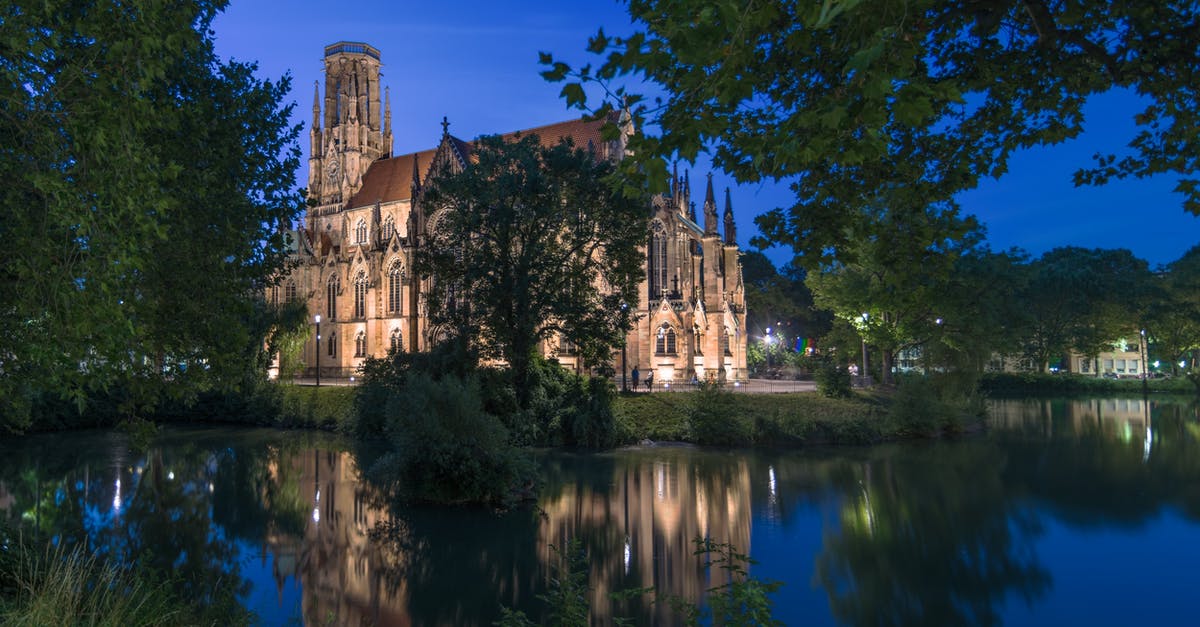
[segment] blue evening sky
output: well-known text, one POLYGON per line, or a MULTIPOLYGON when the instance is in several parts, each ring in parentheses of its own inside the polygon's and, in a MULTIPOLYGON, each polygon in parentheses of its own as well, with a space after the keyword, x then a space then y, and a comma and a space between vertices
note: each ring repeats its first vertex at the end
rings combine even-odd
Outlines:
MULTIPOLYGON (((357 2, 235 0, 214 26, 219 55, 259 63, 260 76, 273 79, 289 72, 293 78, 294 118, 306 128, 300 137, 305 163, 298 175, 298 186, 307 180, 308 135, 314 83, 321 75, 323 46, 341 40, 367 42, 382 51, 383 84, 391 89, 395 155, 434 147, 440 135, 442 116, 449 118, 451 133, 463 139, 530 128, 577 117, 557 95, 561 86, 547 83, 539 76, 538 51, 549 51, 573 63, 595 62, 584 50, 587 38, 603 25, 609 34, 620 35, 631 30, 622 5, 614 0, 481 2, 476 0, 429 2, 361 0, 357 2)), ((1134 95, 1119 93, 1095 98, 1087 110, 1087 133, 1065 145, 1023 151, 1012 158, 1008 174, 960 197, 965 212, 977 215, 987 227, 989 244, 995 249, 1021 247, 1036 256, 1057 246, 1125 248, 1154 265, 1169 263, 1200 242, 1200 220, 1183 211, 1173 176, 1117 181, 1101 188, 1074 188, 1071 174, 1098 152, 1120 152, 1132 135, 1132 115, 1141 109, 1134 95)), ((737 185, 719 172, 713 178, 719 192, 730 185, 742 246, 757 232, 752 219, 764 211, 791 204, 791 193, 784 184, 737 185)), ((693 197, 701 202, 706 166, 692 168, 693 197)), ((777 250, 770 255, 778 265, 791 257, 777 250)))

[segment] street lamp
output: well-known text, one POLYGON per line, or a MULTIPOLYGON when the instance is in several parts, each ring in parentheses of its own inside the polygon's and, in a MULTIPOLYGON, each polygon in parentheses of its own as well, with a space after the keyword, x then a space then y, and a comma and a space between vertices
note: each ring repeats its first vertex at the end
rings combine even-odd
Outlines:
POLYGON ((1147 370, 1146 366, 1147 354, 1148 349, 1146 335, 1146 331, 1144 328, 1140 330, 1140 339, 1139 350, 1141 358, 1142 382, 1143 393, 1144 399, 1148 394, 1148 385, 1147 370))
POLYGON ((868 353, 866 341, 866 329, 869 319, 869 312, 863 312, 861 316, 863 323, 862 348, 862 367, 861 376, 862 374, 864 385, 867 380, 868 374, 868 353))
POLYGON ((320 383, 320 353, 321 343, 320 326, 321 318, 320 314, 316 314, 314 318, 316 326, 316 336, 315 345, 316 361, 315 359, 316 367, 316 387, 319 387, 320 383))
POLYGON ((629 327, 628 312, 628 304, 624 302, 621 303, 622 322, 622 326, 625 336, 622 340, 622 391, 628 394, 629 390, 627 380, 627 347, 629 327))
POLYGON ((769 378, 772 365, 771 347, 772 345, 773 339, 771 335, 772 327, 766 327, 766 334, 764 341, 766 348, 766 358, 768 371, 767 374, 769 378))

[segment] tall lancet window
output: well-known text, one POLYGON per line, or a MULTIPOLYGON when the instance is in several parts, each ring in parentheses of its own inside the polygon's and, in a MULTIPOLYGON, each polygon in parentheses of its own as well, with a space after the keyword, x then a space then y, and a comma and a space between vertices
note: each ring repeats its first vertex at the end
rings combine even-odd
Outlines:
POLYGON ((367 244, 367 225, 365 219, 360 219, 357 223, 355 233, 355 240, 356 244, 367 244))
POLYGON ((649 244, 647 269, 648 275, 649 298, 653 300, 660 298, 665 290, 669 290, 667 259, 667 235, 663 224, 656 219, 652 224, 649 244))
POLYGON ((333 274, 330 278, 327 284, 327 318, 330 320, 337 320, 337 293, 339 289, 339 282, 337 276, 333 274))
POLYGON ((366 275, 360 273, 355 281, 354 288, 354 318, 364 318, 366 311, 365 302, 368 284, 366 275))
POLYGON ((393 217, 389 216, 384 220, 382 227, 382 239, 385 241, 390 240, 395 231, 395 222, 393 217))
POLYGON ((402 304, 403 270, 401 263, 397 261, 390 268, 388 274, 387 299, 388 309, 389 313, 400 313, 402 309, 402 304))

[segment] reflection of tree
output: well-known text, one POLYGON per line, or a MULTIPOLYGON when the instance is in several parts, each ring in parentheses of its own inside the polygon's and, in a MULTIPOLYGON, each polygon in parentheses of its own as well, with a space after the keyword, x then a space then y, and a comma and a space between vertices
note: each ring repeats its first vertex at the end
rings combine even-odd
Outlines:
POLYGON ((1036 499, 1072 526, 1141 525, 1159 515, 1165 506, 1175 505, 1195 520, 1200 520, 1200 443, 1196 404, 1133 398, 1119 398, 1042 401, 1005 401, 992 403, 993 424, 999 427, 992 437, 1003 443, 1011 461, 1005 469, 1005 480, 1022 493, 1036 499))
POLYGON ((885 448, 874 450, 861 464, 846 463, 838 483, 843 495, 840 534, 830 534, 818 559, 816 577, 827 590, 834 615, 848 624, 947 625, 999 623, 995 605, 1013 592, 1029 601, 1046 592, 1050 576, 1037 564, 1030 541, 1039 529, 1033 519, 1010 504, 999 473, 1007 461, 997 448, 974 442, 918 448, 885 448))

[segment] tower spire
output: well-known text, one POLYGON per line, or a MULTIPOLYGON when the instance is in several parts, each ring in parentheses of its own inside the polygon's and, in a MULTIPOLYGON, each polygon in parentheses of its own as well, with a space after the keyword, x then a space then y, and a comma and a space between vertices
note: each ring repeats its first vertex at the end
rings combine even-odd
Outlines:
POLYGON ((319 130, 321 126, 320 117, 319 92, 319 82, 314 79, 314 91, 312 113, 313 113, 312 124, 312 129, 316 129, 319 130))
POLYGON ((712 174, 710 171, 707 176, 706 193, 703 207, 705 222, 705 236, 718 235, 718 229, 717 212, 713 189, 712 178, 712 174))
POLYGON ((737 245, 736 232, 736 227, 732 209, 730 193, 730 187, 725 187, 724 229, 725 244, 730 245, 737 245))

